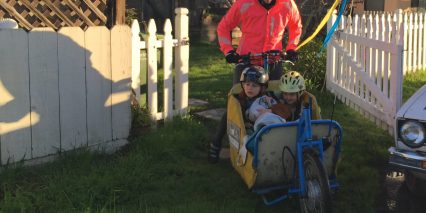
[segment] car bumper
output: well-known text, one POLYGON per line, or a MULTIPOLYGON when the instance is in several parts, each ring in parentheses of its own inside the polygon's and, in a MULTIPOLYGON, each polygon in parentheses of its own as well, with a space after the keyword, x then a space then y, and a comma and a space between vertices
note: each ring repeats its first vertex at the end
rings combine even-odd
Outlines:
POLYGON ((390 147, 388 150, 390 154, 389 163, 394 166, 411 171, 419 172, 422 173, 426 173, 426 156, 418 154, 418 153, 411 151, 401 150, 397 149, 394 147, 390 147))

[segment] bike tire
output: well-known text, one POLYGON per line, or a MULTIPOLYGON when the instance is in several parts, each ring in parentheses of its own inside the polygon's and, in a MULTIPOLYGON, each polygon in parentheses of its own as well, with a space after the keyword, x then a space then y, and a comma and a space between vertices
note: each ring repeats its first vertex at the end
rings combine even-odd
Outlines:
POLYGON ((305 179, 305 184, 306 196, 299 198, 300 208, 302 213, 320 212, 325 213, 332 212, 331 194, 329 184, 327 173, 323 164, 316 153, 312 151, 306 151, 303 156, 303 160, 305 179))

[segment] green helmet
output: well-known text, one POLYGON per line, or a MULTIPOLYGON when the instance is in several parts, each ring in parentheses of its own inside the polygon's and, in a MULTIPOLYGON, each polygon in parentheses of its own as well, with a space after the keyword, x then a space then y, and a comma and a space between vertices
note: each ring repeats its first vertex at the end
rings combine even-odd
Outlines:
POLYGON ((306 89, 305 85, 305 81, 303 77, 299 72, 295 71, 290 71, 282 76, 280 80, 280 84, 279 87, 282 92, 292 93, 299 92, 300 92, 306 89))
POLYGON ((262 67, 258 66, 249 66, 242 71, 240 78, 240 82, 253 82, 262 85, 264 85, 268 83, 269 77, 268 75, 262 67))

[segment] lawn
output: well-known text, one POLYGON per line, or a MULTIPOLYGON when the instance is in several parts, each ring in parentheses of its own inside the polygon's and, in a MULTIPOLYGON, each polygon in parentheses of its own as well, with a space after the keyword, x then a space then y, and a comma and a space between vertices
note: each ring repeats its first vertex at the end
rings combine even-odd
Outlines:
MULTIPOLYGON (((207 148, 218 122, 207 120, 190 115, 184 118, 176 118, 171 122, 150 130, 134 130, 129 145, 113 155, 109 155, 79 150, 67 153, 62 153, 56 161, 31 168, 18 165, 6 166, 0 175, 0 211, 5 212, 179 212, 298 212, 298 200, 291 199, 271 207, 265 206, 260 197, 249 191, 242 180, 227 160, 222 160, 217 164, 208 164, 207 159, 207 148)), ((334 212, 375 212, 379 204, 383 171, 387 164, 387 148, 392 145, 392 137, 353 110, 338 102, 335 107, 334 117, 344 128, 342 157, 338 172, 338 180, 342 186, 334 196, 334 212)), ((223 57, 214 44, 192 44, 190 56, 190 97, 206 100, 209 104, 203 107, 191 108, 191 113, 209 108, 224 107, 226 94, 232 81, 232 66, 225 63, 223 57)), ((426 73, 422 71, 406 77, 405 97, 426 82, 426 73)), ((327 92, 314 91, 322 109, 322 117, 330 118, 334 96, 327 92)))

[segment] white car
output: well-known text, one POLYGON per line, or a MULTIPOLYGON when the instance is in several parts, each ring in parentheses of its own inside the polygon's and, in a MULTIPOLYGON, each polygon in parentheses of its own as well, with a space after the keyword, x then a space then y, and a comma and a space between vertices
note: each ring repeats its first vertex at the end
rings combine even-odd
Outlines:
POLYGON ((400 169, 405 173, 405 177, 406 183, 410 191, 411 191, 415 194, 422 195, 426 195, 426 141, 425 137, 426 133, 426 85, 425 85, 406 101, 406 103, 401 107, 396 116, 395 141, 395 147, 390 147, 388 150, 390 154, 389 163, 393 166, 395 166, 400 169))

